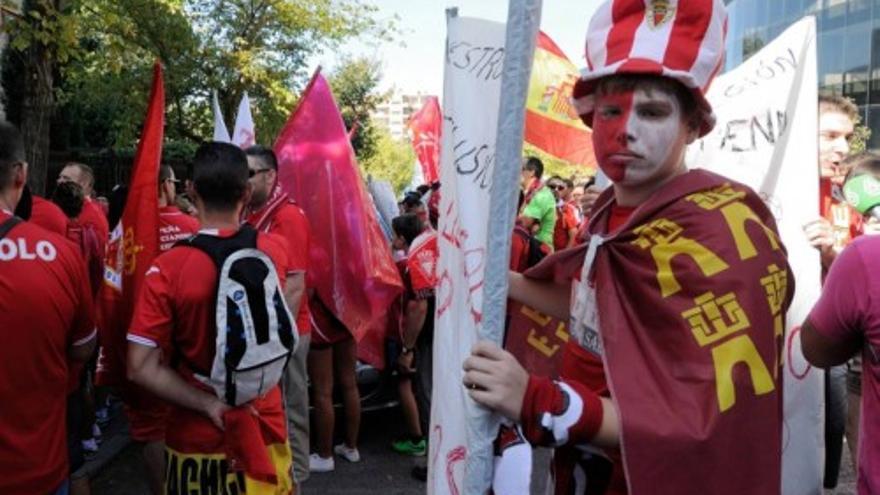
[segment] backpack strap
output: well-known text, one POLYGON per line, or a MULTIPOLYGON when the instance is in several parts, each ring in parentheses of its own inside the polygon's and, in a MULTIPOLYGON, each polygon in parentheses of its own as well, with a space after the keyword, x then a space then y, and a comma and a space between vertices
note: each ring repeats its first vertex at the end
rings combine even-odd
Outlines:
MULTIPOLYGON (((198 234, 176 242, 173 247, 187 246, 198 249, 206 254, 211 258, 217 269, 217 275, 220 276, 220 271, 227 257, 240 249, 257 247, 257 231, 250 225, 244 224, 235 235, 225 238, 204 234, 198 234)), ((180 351, 178 344, 175 340, 172 344, 174 351, 171 364, 173 368, 182 363, 193 373, 204 376, 210 376, 210 370, 205 370, 186 359, 180 351)), ((216 297, 211 302, 212 306, 216 304, 216 297)))
POLYGON ((0 225, 0 239, 4 238, 16 225, 23 222, 23 220, 16 216, 12 216, 1 224, 0 225))

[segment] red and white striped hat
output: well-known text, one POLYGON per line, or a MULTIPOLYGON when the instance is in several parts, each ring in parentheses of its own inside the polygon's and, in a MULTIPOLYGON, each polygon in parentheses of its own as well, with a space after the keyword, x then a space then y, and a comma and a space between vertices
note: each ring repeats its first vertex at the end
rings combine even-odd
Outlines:
POLYGON ((712 81, 724 64, 724 47, 727 28, 727 14, 722 0, 608 0, 599 7, 589 25, 586 44, 586 57, 588 68, 584 70, 573 91, 574 104, 586 125, 592 125, 594 93, 598 80, 606 76, 628 73, 660 75, 678 80, 694 92, 704 117, 700 131, 702 136, 711 131, 715 122, 714 114, 704 95, 712 81))

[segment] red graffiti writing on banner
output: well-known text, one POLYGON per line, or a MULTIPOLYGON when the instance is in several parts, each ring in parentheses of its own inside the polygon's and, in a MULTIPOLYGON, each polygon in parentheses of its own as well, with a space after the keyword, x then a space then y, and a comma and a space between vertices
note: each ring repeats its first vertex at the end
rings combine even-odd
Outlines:
POLYGON ((789 370, 794 377, 799 380, 804 380, 811 370, 813 368, 808 362, 804 371, 799 373, 794 367, 793 358, 793 348, 796 336, 801 332, 801 326, 792 328, 786 344, 787 352, 787 361, 789 370))
POLYGON ((459 490, 454 475, 454 467, 466 459, 467 451, 466 446, 460 445, 449 451, 446 458, 446 473, 447 481, 450 493, 454 495, 459 495, 459 490))
MULTIPOLYGON (((475 292, 482 288, 484 281, 485 247, 466 248, 469 238, 469 232, 460 225, 458 212, 453 203, 448 206, 442 219, 440 237, 457 249, 462 251, 464 260, 461 272, 468 288, 467 297, 467 306, 475 324, 480 324, 482 317, 482 308, 475 303, 473 296, 475 292)), ((446 264, 446 267, 438 278, 437 292, 438 296, 437 315, 441 316, 452 306, 455 284, 450 269, 457 269, 446 264)))

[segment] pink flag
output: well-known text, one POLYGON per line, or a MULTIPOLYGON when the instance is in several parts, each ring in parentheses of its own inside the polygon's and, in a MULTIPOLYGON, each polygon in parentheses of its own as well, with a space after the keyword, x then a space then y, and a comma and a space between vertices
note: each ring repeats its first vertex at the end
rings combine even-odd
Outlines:
POLYGON ((382 367, 382 339, 366 334, 384 329, 383 319, 393 300, 402 292, 402 282, 361 177, 343 121, 328 84, 317 70, 276 142, 275 148, 279 161, 279 181, 305 212, 312 227, 312 240, 309 259, 308 286, 315 287, 323 302, 348 329, 360 344, 359 355, 370 363, 382 367))
POLYGON ((408 124, 411 134, 412 144, 421 165, 425 183, 431 184, 439 180, 439 164, 440 142, 442 123, 442 115, 437 96, 430 96, 422 109, 412 116, 408 124))

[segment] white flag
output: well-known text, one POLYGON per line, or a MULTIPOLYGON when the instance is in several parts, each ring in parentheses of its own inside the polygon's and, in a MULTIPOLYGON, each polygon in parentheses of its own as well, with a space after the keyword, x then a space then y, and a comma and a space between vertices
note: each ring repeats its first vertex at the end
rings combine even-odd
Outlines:
POLYGON ((251 112, 249 98, 247 92, 245 92, 240 103, 237 114, 232 142, 243 149, 252 146, 256 144, 255 137, 255 127, 251 112))
POLYGON ((448 27, 444 81, 444 116, 441 153, 440 180, 442 184, 438 240, 439 254, 437 277, 433 374, 434 378, 431 415, 428 493, 436 495, 462 493, 465 464, 468 456, 468 426, 478 407, 466 394, 462 382, 462 363, 476 341, 483 304, 483 283, 490 201, 489 189, 494 161, 500 99, 501 79, 505 40, 505 24, 464 17, 449 17, 448 27), (479 47, 480 56, 473 56, 475 47, 479 47))
POLYGON ((783 351, 784 409, 782 494, 787 495, 817 495, 822 493, 824 437, 823 373, 808 364, 801 352, 799 330, 820 293, 820 264, 818 252, 809 245, 802 230, 802 225, 819 217, 819 181, 817 159, 817 84, 815 19, 809 16, 795 24, 740 66, 718 78, 707 96, 719 119, 714 131, 689 149, 688 163, 708 169, 748 185, 760 193, 775 216, 796 280, 796 292, 788 314, 783 351))
POLYGON ((213 110, 214 124, 213 141, 220 142, 230 143, 231 141, 224 121, 222 112, 220 108, 216 89, 213 93, 213 100, 212 104, 213 110))

